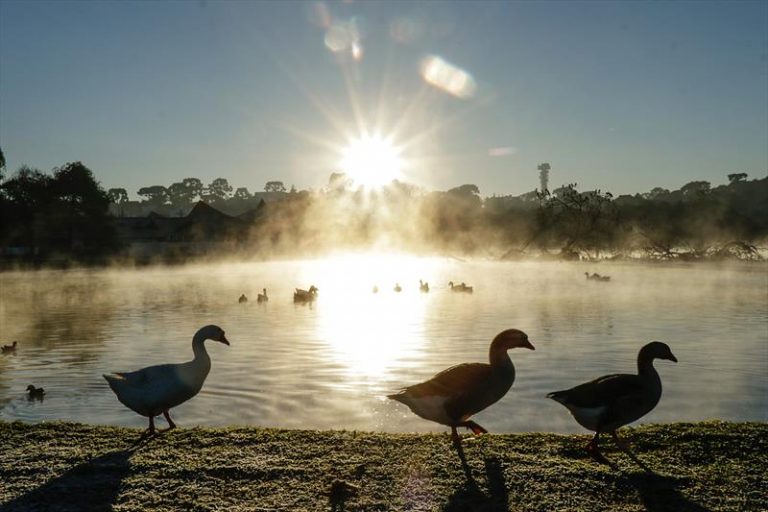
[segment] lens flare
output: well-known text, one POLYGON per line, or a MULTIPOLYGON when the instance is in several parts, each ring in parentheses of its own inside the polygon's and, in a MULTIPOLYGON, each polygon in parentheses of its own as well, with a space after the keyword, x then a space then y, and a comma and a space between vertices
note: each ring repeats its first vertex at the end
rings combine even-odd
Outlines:
POLYGON ((471 98, 475 94, 477 87, 476 83, 471 74, 447 61, 438 56, 429 56, 422 62, 421 73, 424 80, 431 85, 454 96, 464 99, 471 98))

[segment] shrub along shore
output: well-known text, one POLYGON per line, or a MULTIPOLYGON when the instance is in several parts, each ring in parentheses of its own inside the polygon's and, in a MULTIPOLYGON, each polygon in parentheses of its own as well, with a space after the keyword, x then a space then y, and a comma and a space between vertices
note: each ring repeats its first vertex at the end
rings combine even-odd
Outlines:
POLYGON ((675 511, 766 510, 768 506, 768 423, 737 423, 713 422, 648 425, 622 430, 623 438, 631 443, 636 462, 606 439, 603 447, 610 464, 600 464, 587 457, 583 449, 590 436, 542 433, 498 434, 464 437, 464 467, 446 434, 395 434, 348 431, 311 431, 240 427, 218 428, 181 428, 149 438, 136 429, 56 422, 33 424, 0 422, 0 511, 70 510, 75 511, 98 510, 280 511, 375 510, 451 511, 466 510, 554 511, 559 510, 675 511))

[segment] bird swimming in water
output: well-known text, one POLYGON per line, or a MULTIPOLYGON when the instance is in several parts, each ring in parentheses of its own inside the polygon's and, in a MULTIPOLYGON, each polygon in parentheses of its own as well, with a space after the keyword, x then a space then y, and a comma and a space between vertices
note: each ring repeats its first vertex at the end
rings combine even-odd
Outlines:
POLYGON ((458 285, 456 285, 451 281, 450 280, 449 285, 450 289, 455 292, 472 293, 473 293, 473 287, 467 285, 463 282, 458 285))
POLYGON ((44 398, 45 392, 44 388, 37 388, 31 384, 26 387, 28 400, 32 401, 33 400, 37 400, 42 401, 44 398))
POLYGON ((0 349, 2 353, 12 353, 16 351, 17 346, 18 342, 13 340, 12 344, 8 345, 3 345, 0 349))
POLYGON ((263 293, 258 294, 257 299, 257 303, 261 303, 269 301, 268 300, 267 291, 265 287, 263 290, 263 293))
POLYGON ((295 302, 312 302, 316 299, 319 289, 312 285, 309 290, 305 290, 296 288, 293 297, 295 302))
POLYGON ((244 303, 248 302, 248 299, 245 294, 241 294, 241 295, 238 300, 239 303, 244 303))

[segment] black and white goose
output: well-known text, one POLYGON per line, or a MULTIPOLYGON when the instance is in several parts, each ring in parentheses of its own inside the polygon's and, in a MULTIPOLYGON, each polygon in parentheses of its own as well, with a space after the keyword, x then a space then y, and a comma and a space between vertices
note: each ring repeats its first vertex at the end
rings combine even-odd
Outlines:
POLYGON ((678 362, 668 345, 659 341, 654 341, 643 346, 639 352, 637 360, 638 374, 620 374, 608 375, 566 390, 549 393, 547 397, 559 402, 569 410, 578 423, 586 429, 594 431, 595 435, 586 447, 589 454, 595 457, 601 457, 598 445, 600 433, 610 433, 619 446, 624 447, 616 433, 617 429, 640 418, 652 410, 658 403, 662 394, 662 386, 660 377, 653 365, 653 359, 663 359, 678 362))

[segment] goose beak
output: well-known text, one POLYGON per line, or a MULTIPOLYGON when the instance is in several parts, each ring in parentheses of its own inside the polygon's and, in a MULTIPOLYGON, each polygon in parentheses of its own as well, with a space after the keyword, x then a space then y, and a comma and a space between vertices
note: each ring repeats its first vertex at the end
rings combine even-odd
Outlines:
POLYGON ((231 344, 229 342, 225 335, 222 334, 222 335, 218 341, 219 341, 224 344, 228 346, 231 344))
POLYGON ((524 348, 527 348, 531 350, 535 350, 535 347, 529 342, 531 341, 526 340, 526 345, 525 343, 524 348))
POLYGON ((670 353, 668 358, 667 359, 676 363, 678 363, 678 361, 676 357, 671 353, 670 353))

